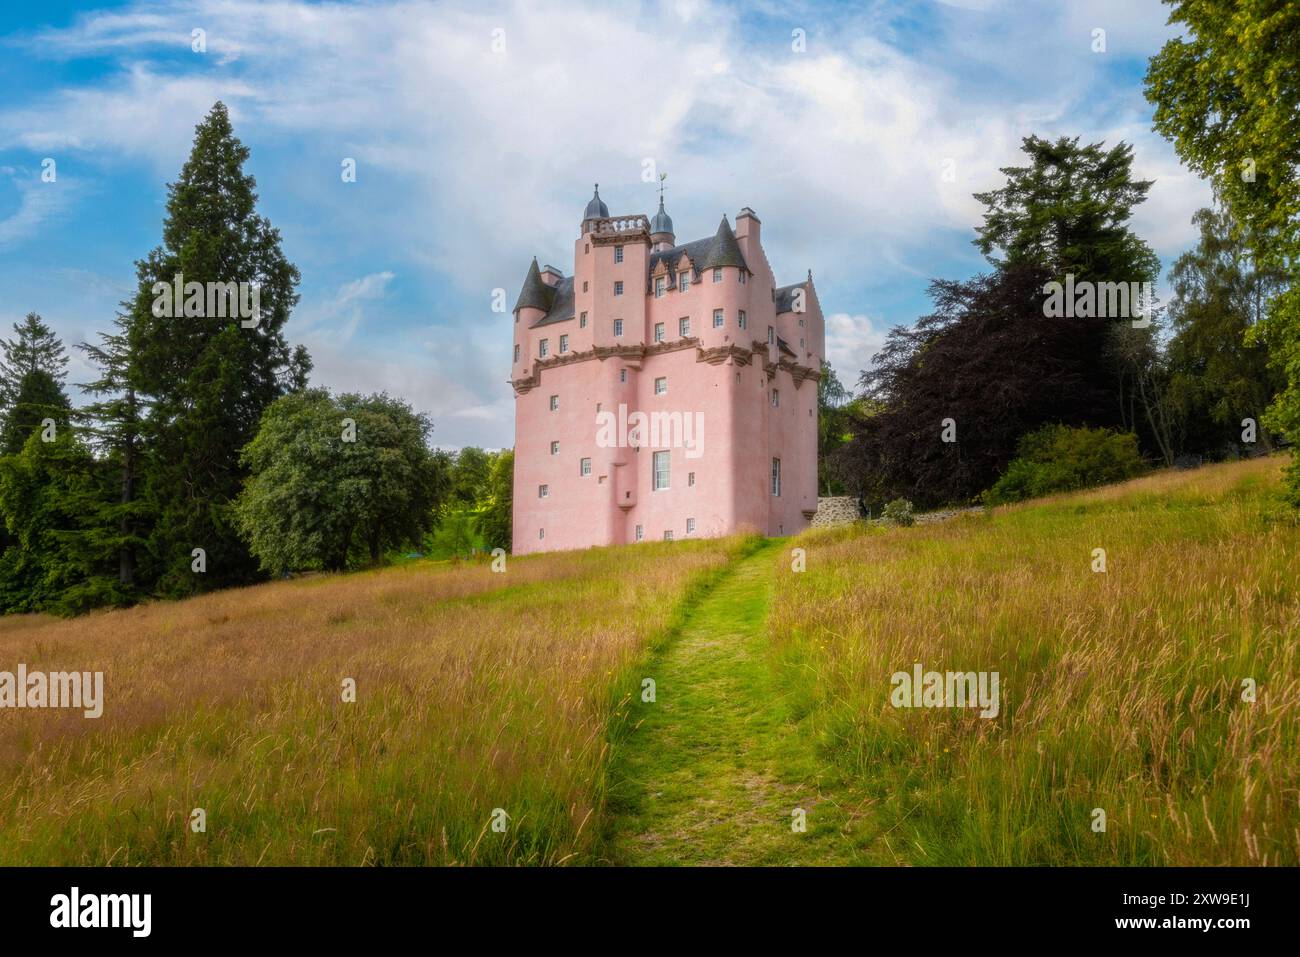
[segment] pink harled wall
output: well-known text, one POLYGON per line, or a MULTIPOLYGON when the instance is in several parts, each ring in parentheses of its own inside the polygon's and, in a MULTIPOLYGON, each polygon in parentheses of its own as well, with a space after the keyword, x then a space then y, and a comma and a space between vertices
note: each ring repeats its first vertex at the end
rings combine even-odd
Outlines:
MULTIPOLYGON (((541 309, 520 308, 513 329, 520 356, 511 368, 516 397, 514 548, 516 554, 635 542, 639 525, 644 540, 725 535, 748 527, 769 535, 792 534, 806 527, 816 507, 817 378, 824 349, 823 317, 810 278, 806 283, 805 312, 776 314, 773 274, 761 247, 759 219, 747 210, 737 218, 735 236, 751 272, 741 283, 739 267, 723 267, 719 283, 708 270, 683 293, 675 284, 657 298, 647 268, 651 252, 647 231, 631 228, 621 239, 623 262, 615 263, 615 246, 584 230, 574 249, 574 319, 533 327, 545 313, 541 309), (628 411, 677 413, 703 425, 693 450, 662 436, 658 444, 641 447, 600 447, 597 411, 619 414, 620 403, 628 411), (670 456, 669 488, 653 488, 653 452, 665 450, 670 456), (781 459, 781 495, 771 494, 772 458, 781 459), (769 325, 796 355, 784 355, 767 342, 769 325), (655 324, 664 323, 664 342, 655 343, 655 324), (548 339, 548 357, 538 358, 538 342, 548 339), (560 335, 568 335, 568 353, 558 353, 560 335), (712 325, 716 309, 724 311, 722 328, 712 325), (581 459, 591 458, 590 475, 581 474, 581 459), (688 336, 679 335, 681 318, 689 318, 688 336), (666 379, 666 392, 656 394, 655 379, 666 379), (623 319, 622 336, 615 336, 614 319, 623 319), (623 295, 614 295, 614 282, 622 280, 623 295), (743 309, 748 328, 737 325, 743 309), (733 347, 736 353, 708 353, 733 347)), ((597 229, 602 221, 588 221, 583 229, 597 229)))

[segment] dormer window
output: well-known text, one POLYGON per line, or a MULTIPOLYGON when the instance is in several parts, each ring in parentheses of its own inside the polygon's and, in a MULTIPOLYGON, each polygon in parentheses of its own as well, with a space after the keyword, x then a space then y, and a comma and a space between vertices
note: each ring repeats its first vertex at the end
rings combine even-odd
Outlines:
POLYGON ((654 294, 656 298, 662 298, 665 293, 665 280, 662 276, 655 279, 655 290, 654 294))
POLYGON ((683 293, 687 291, 689 282, 689 275, 684 271, 679 274, 679 292, 683 293))

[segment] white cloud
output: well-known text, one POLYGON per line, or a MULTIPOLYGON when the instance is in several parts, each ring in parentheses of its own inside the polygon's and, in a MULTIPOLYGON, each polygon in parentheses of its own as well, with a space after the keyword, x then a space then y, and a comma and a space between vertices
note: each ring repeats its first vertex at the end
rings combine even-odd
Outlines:
POLYGON ((842 384, 852 392, 856 392, 858 379, 861 371, 869 367, 873 356, 883 348, 888 330, 883 323, 874 321, 866 315, 839 312, 825 316, 826 332, 827 361, 831 364, 842 384))

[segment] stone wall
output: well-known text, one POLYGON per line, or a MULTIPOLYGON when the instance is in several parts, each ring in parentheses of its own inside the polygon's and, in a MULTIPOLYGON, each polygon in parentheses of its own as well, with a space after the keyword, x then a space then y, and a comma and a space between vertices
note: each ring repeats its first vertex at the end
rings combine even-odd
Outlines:
POLYGON ((838 496, 836 497, 819 497, 817 511, 811 523, 811 527, 815 528, 841 526, 853 523, 860 518, 857 501, 853 496, 838 496))

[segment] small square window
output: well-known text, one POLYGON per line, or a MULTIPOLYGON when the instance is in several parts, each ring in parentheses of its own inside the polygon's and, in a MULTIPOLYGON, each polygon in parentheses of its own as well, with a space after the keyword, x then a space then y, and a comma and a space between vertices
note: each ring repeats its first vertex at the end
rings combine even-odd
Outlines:
POLYGON ((547 484, 541 484, 538 488, 538 498, 547 498, 549 489, 547 484))
POLYGON ((643 526, 639 524, 635 526, 635 540, 639 542, 643 540, 644 534, 643 526))
POLYGON ((544 357, 548 355, 549 347, 549 340, 544 338, 539 341, 539 357, 544 357))
POLYGON ((580 475, 584 477, 591 475, 591 460, 589 457, 585 457, 580 460, 580 475))
POLYGON ((552 441, 550 444, 550 449, 551 455, 556 455, 559 453, 560 443, 557 441, 552 441))
POLYGON ((688 487, 695 487, 695 474, 693 471, 688 473, 688 481, 687 483, 688 487))
POLYGON ((713 270, 713 282, 717 283, 722 281, 722 269, 719 267, 715 267, 713 270))
POLYGON ((624 247, 620 245, 615 247, 614 254, 614 263, 622 263, 624 260, 624 247))
POLYGON ((614 284, 614 295, 619 296, 623 295, 623 281, 616 281, 614 284))
POLYGON ((694 533, 695 529, 695 519, 692 517, 688 517, 686 521, 686 534, 689 535, 694 533))
POLYGON ((672 530, 665 530, 663 534, 663 541, 673 541, 673 534, 672 530))
POLYGON ((653 337, 654 342, 659 343, 664 341, 665 337, 665 327, 663 322, 654 324, 653 337))
POLYGON ((654 381, 654 395, 664 395, 667 391, 667 381, 666 377, 657 377, 654 381))
POLYGON ((614 319, 614 337, 620 337, 623 335, 623 319, 614 319))
POLYGON ((716 309, 713 313, 713 328, 721 328, 724 324, 724 311, 721 309, 716 309))
POLYGON ((690 321, 688 316, 683 318, 679 319, 679 337, 688 337, 690 334, 690 321))
POLYGON ((549 398, 549 405, 550 411, 557 411, 559 407, 559 399, 558 395, 551 395, 549 398))
POLYGON ((744 329, 747 327, 747 322, 746 313, 744 310, 740 310, 738 314, 738 322, 739 328, 744 329))
POLYGON ((586 311, 580 312, 580 328, 587 328, 587 319, 588 315, 586 311))
POLYGON ((620 383, 627 383, 627 369, 623 367, 620 371, 620 383))
POLYGON ((561 335, 559 341, 559 353, 565 353, 568 351, 568 346, 569 338, 567 334, 565 335, 561 335))

